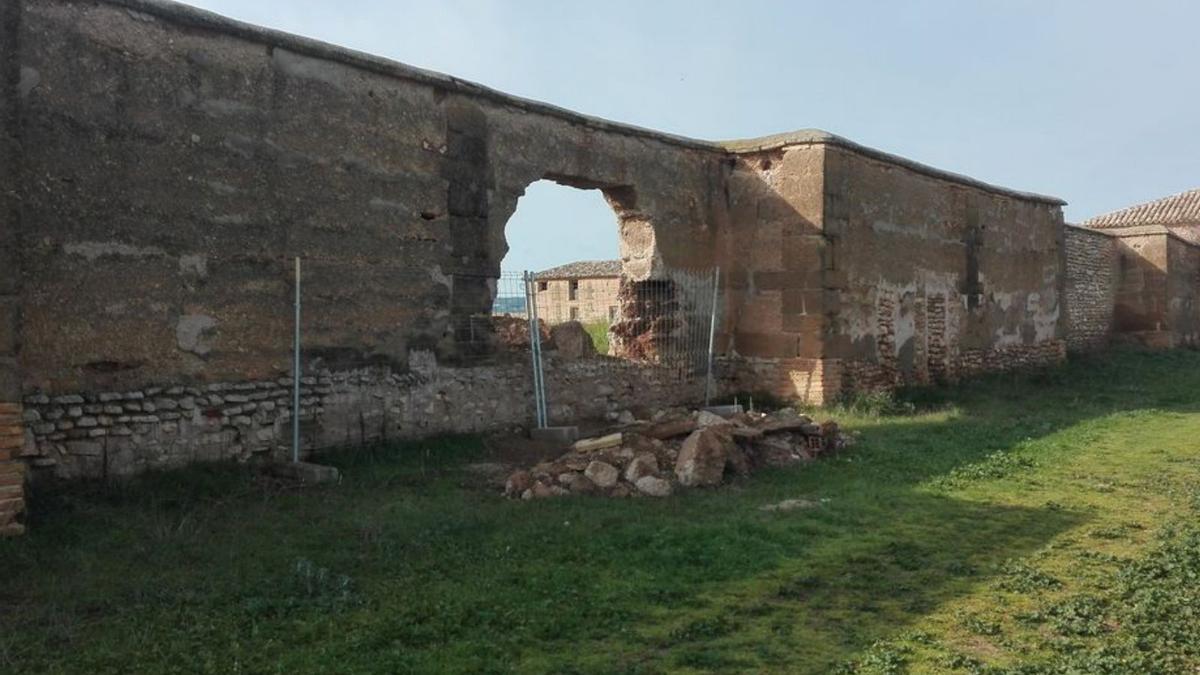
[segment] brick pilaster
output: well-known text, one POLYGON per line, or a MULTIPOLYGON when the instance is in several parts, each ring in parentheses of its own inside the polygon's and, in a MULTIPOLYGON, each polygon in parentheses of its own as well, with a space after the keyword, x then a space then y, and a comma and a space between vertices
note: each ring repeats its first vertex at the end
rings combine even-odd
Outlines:
POLYGON ((19 521, 25 509, 25 465, 19 458, 25 437, 22 416, 22 406, 18 403, 0 403, 0 536, 16 535, 24 533, 24 525, 19 521))

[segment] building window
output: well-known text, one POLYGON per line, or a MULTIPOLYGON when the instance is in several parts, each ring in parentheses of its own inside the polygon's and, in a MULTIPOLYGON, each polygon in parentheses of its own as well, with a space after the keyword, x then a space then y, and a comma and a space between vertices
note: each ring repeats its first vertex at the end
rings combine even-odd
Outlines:
POLYGON ((571 307, 569 311, 570 321, 577 321, 578 319, 579 311, 578 307, 571 307))
POLYGON ((539 281, 537 287, 539 292, 544 292, 548 290, 548 281, 539 281))
POLYGON ((578 299, 579 281, 577 280, 569 280, 569 300, 574 301, 578 299))

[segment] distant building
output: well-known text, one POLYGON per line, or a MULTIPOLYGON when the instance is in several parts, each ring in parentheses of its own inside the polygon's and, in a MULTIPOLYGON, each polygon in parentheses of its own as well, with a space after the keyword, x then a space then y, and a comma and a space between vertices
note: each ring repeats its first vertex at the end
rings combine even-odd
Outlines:
POLYGON ((618 296, 621 267, 620 260, 574 261, 535 274, 538 316, 543 320, 552 324, 573 320, 585 323, 611 322, 616 319, 619 305, 618 296))
POLYGON ((1068 301, 1072 300, 1070 283, 1076 278, 1095 287, 1097 280, 1111 279, 1104 290, 1111 299, 1111 331, 1133 337, 1147 345, 1165 347, 1200 344, 1200 188, 1181 193, 1098 216, 1079 223, 1085 229, 1107 235, 1111 244, 1103 245, 1093 237, 1091 244, 1071 245, 1081 239, 1076 230, 1068 229, 1068 301))

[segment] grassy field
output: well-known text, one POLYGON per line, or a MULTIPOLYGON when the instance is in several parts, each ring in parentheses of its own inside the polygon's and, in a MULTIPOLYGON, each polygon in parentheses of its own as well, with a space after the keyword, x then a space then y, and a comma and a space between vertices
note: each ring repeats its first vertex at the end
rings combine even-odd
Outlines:
POLYGON ((302 491, 264 488, 237 466, 213 466, 147 477, 123 486, 80 486, 38 496, 29 537, 0 543, 0 668, 2 672, 209 673, 410 672, 1195 673, 1200 664, 1200 352, 1130 353, 1035 375, 998 377, 951 389, 859 402, 833 413, 862 436, 853 450, 815 465, 757 474, 720 490, 689 492, 665 501, 573 498, 524 504, 470 486, 464 463, 487 457, 478 439, 459 438, 330 455, 346 476, 339 487, 302 491), (795 497, 810 500, 814 508, 768 512, 759 507, 795 497))
POLYGON ((597 353, 602 354, 608 354, 609 348, 609 333, 610 323, 606 321, 601 321, 592 323, 584 324, 584 328, 591 338, 597 353))

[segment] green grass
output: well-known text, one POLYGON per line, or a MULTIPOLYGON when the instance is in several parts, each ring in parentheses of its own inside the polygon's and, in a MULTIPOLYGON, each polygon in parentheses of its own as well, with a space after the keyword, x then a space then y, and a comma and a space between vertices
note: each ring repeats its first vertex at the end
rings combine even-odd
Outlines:
POLYGON ((598 354, 606 355, 609 351, 609 333, 610 323, 606 321, 600 321, 591 323, 584 324, 584 328, 592 340, 594 346, 598 354))
POLYGON ((862 438, 850 452, 804 467, 760 473, 719 490, 688 492, 666 501, 572 498, 525 504, 465 486, 464 463, 485 454, 476 439, 455 438, 329 455, 346 476, 337 488, 280 492, 259 487, 237 466, 200 467, 112 486, 81 485, 38 492, 30 535, 0 545, 0 672, 383 672, 1181 673, 1197 671, 1200 655, 1200 353, 1128 353, 1033 375, 995 377, 951 389, 912 392, 883 402, 849 401, 834 414, 862 438), (790 498, 817 500, 820 508, 767 512, 758 507, 790 498))

